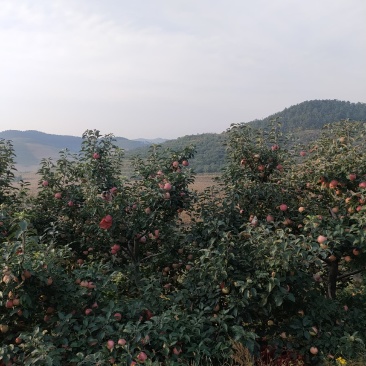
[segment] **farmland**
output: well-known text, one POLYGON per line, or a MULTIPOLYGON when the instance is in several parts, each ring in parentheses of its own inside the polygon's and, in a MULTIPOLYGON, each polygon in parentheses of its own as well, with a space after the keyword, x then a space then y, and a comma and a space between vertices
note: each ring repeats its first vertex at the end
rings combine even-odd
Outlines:
MULTIPOLYGON (((193 190, 197 190, 198 192, 202 192, 208 187, 215 183, 213 179, 221 174, 218 173, 216 174, 197 174, 193 183, 189 185, 189 188, 193 190)), ((15 173, 16 177, 21 177, 22 180, 29 183, 28 187, 30 191, 30 194, 35 195, 37 191, 38 183, 41 178, 36 172, 28 172, 26 171, 22 172, 20 171, 15 173)), ((19 187, 19 183, 15 183, 14 186, 19 187)))

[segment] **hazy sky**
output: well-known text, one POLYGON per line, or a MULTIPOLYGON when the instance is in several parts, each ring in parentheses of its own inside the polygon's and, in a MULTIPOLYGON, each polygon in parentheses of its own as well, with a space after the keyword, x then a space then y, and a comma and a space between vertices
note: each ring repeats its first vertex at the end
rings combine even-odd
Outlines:
POLYGON ((0 131, 8 129, 34 129, 49 133, 75 135, 80 136, 87 129, 98 129, 103 133, 111 133, 129 138, 174 138, 185 135, 207 132, 222 132, 232 123, 249 121, 262 118, 295 104, 314 99, 335 99, 366 103, 366 0, 360 0, 103 0, 0 0, 0 131))

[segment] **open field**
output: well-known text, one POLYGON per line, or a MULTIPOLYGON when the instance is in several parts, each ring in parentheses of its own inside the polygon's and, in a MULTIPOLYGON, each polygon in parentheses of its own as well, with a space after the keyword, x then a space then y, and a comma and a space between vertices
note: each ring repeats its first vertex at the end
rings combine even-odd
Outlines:
MULTIPOLYGON (((195 181, 190 187, 191 189, 196 190, 199 192, 201 192, 206 188, 210 186, 214 183, 214 178, 218 176, 218 174, 198 174, 196 177, 195 181)), ((29 188, 31 193, 35 195, 37 188, 39 179, 40 179, 36 172, 18 172, 17 176, 22 178, 21 179, 25 182, 29 182, 29 188)))

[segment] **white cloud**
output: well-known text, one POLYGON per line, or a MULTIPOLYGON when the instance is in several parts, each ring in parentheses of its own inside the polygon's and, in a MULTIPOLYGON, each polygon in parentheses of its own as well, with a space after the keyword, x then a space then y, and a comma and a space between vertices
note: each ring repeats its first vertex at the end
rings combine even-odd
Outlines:
POLYGON ((260 118, 303 100, 324 98, 363 101, 366 90, 365 52, 366 30, 366 3, 362 0, 328 0, 318 1, 282 0, 234 1, 226 2, 213 0, 145 1, 110 0, 102 2, 95 0, 12 1, 0 0, 0 79, 0 97, 5 102, 0 107, 0 119, 10 121, 15 129, 29 128, 61 133, 81 134, 84 129, 101 125, 109 132, 130 137, 176 137, 183 134, 224 130, 230 123, 260 118), (129 130, 121 127, 121 120, 129 130))

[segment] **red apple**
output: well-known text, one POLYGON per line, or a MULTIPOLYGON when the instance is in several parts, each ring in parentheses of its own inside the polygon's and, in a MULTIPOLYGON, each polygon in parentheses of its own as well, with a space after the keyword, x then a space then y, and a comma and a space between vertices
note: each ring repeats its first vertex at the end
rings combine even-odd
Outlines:
POLYGON ((356 180, 357 176, 355 173, 351 173, 350 175, 349 173, 349 179, 352 181, 356 180))
POLYGON ((174 347, 173 352, 174 355, 178 356, 182 351, 180 348, 174 347))
POLYGON ((291 219, 287 218, 285 218, 285 220, 283 222, 284 225, 287 226, 288 226, 292 225, 293 221, 291 219))
POLYGON ((100 159, 100 154, 96 152, 94 153, 93 154, 93 159, 100 159))
POLYGON ((85 310, 85 315, 90 315, 92 313, 92 309, 88 308, 85 310))
POLYGON ((164 188, 164 190, 169 191, 173 188, 172 187, 170 183, 165 183, 164 188))
POLYGON ((306 151, 300 151, 300 156, 304 157, 305 155, 306 157, 306 151))
POLYGON ((274 221, 274 217, 271 215, 267 215, 266 220, 268 222, 273 222, 274 221))
POLYGON ((310 353, 313 355, 317 355, 318 353, 318 348, 313 346, 313 347, 310 348, 310 353))
POLYGON ((123 346, 126 345, 126 343, 127 343, 125 339, 119 339, 117 343, 119 343, 117 344, 123 346))
POLYGON ((116 313, 115 312, 114 317, 116 321, 120 321, 122 319, 122 315, 120 313, 116 313))
POLYGON ((15 306, 19 306, 20 304, 20 299, 17 298, 13 300, 13 305, 15 306))
POLYGON ((114 341, 112 340, 108 340, 107 343, 107 348, 110 350, 112 350, 114 346, 114 341))
POLYGON ((332 180, 329 184, 329 188, 331 189, 335 189, 339 184, 340 183, 336 180, 332 180))
POLYGON ((358 256, 360 254, 360 250, 356 248, 354 248, 353 251, 353 255, 358 256))
POLYGON ((117 253, 120 249, 120 245, 116 244, 114 244, 111 248, 111 249, 116 251, 117 253))
POLYGON ((87 283, 89 284, 86 286, 90 289, 92 289, 96 288, 96 285, 92 282, 91 281, 87 283))
POLYGON ((317 239, 317 242, 320 244, 326 243, 324 242, 327 241, 327 237, 323 236, 324 235, 319 235, 317 239))
POLYGON ((140 243, 144 243, 142 244, 146 243, 147 239, 146 240, 146 236, 143 236, 139 239, 140 243))
POLYGON ((281 211, 286 211, 288 208, 289 207, 285 204, 281 204, 279 207, 281 211))
POLYGON ((359 183, 359 187, 362 188, 366 188, 366 181, 362 181, 364 182, 359 183))
POLYGON ((140 352, 137 356, 137 360, 141 362, 145 362, 147 360, 147 356, 145 352, 140 352))
POLYGON ((45 180, 42 182, 42 186, 45 187, 47 187, 49 184, 49 182, 45 180))
POLYGON ((62 198, 62 194, 59 192, 57 193, 55 193, 54 197, 57 199, 61 199, 62 198))

